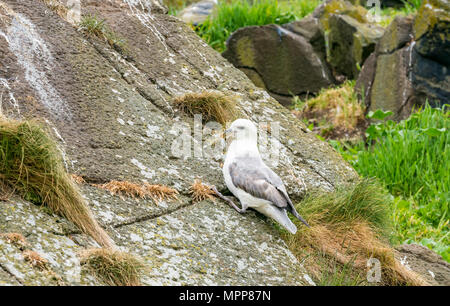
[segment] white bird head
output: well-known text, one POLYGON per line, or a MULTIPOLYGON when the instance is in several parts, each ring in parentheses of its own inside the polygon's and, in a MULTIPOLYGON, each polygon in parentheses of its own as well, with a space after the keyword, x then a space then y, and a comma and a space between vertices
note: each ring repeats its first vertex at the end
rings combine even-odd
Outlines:
POLYGON ((241 141, 252 142, 256 142, 257 140, 257 128, 255 124, 251 121, 246 119, 237 119, 231 124, 230 128, 226 130, 227 133, 230 132, 235 140, 241 141))

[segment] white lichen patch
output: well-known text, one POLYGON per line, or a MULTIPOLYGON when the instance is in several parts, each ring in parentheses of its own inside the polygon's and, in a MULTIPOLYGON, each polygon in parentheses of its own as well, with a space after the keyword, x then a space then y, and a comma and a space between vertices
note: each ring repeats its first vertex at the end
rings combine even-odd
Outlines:
POLYGON ((131 161, 132 164, 139 168, 140 172, 144 177, 148 179, 152 179, 155 175, 155 171, 151 170, 151 169, 144 165, 136 159, 132 158, 131 161))
POLYGON ((57 118, 71 118, 70 112, 67 106, 51 83, 46 72, 51 72, 55 64, 55 60, 46 43, 41 37, 34 24, 27 18, 21 14, 17 13, 2 3, 2 6, 12 19, 10 24, 5 33, 0 30, 0 35, 5 38, 10 50, 16 57, 18 63, 24 71, 25 78, 28 83, 40 98, 40 102, 57 118))
POLYGON ((297 261, 292 261, 292 256, 286 255, 288 251, 286 245, 273 238, 274 232, 263 222, 250 214, 246 216, 237 214, 226 206, 209 202, 202 202, 195 205, 161 217, 156 220, 151 220, 125 226, 118 229, 124 239, 119 243, 129 247, 134 243, 129 235, 133 234, 142 237, 142 245, 138 254, 152 262, 153 268, 151 272, 152 278, 147 284, 206 285, 210 284, 229 285, 235 284, 240 285, 263 284, 267 285, 307 283, 303 278, 304 273, 297 261), (151 232, 153 239, 145 239, 151 232))

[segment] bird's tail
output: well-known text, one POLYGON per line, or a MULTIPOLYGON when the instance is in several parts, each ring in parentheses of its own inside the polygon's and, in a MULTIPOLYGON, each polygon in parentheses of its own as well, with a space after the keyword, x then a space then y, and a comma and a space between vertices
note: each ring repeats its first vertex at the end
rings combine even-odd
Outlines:
POLYGON ((282 209, 281 212, 281 218, 278 220, 277 221, 287 230, 292 234, 296 234, 297 230, 297 228, 294 223, 290 220, 285 209, 282 209))
POLYGON ((298 213, 295 209, 296 208, 292 208, 291 211, 292 214, 299 220, 303 223, 309 228, 310 226, 298 213))

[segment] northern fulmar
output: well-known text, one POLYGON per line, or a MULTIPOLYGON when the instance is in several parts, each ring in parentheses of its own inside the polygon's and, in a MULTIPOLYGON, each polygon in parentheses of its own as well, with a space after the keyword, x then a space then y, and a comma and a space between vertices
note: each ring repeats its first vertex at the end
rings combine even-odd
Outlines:
POLYGON ((228 149, 223 167, 223 173, 226 185, 233 195, 238 198, 242 207, 241 209, 228 198, 222 195, 214 188, 218 196, 229 203, 234 209, 240 213, 245 213, 248 208, 252 208, 261 213, 275 220, 292 234, 296 234, 297 228, 287 215, 287 210, 291 213, 304 224, 309 227, 308 223, 299 215, 290 199, 285 187, 280 177, 267 166, 263 161, 260 155, 257 145, 257 128, 250 120, 244 119, 238 119, 231 124, 230 128, 225 132, 232 133, 233 140, 228 149))

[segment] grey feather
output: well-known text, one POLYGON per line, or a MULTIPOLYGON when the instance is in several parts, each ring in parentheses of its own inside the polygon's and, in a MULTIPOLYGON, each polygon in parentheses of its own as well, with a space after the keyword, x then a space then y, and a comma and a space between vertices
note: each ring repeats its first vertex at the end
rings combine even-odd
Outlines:
POLYGON ((280 209, 285 209, 291 212, 292 214, 306 225, 309 226, 305 220, 298 214, 292 202, 280 177, 263 163, 261 159, 257 157, 243 156, 245 157, 238 157, 230 164, 229 169, 230 175, 233 183, 236 187, 241 189, 255 197, 269 201, 280 209))

